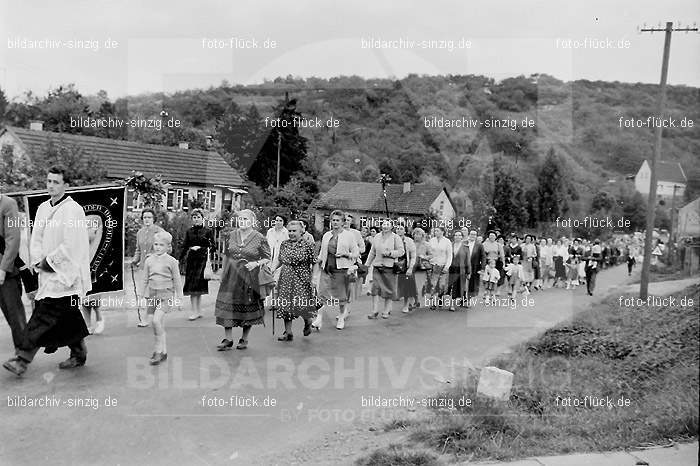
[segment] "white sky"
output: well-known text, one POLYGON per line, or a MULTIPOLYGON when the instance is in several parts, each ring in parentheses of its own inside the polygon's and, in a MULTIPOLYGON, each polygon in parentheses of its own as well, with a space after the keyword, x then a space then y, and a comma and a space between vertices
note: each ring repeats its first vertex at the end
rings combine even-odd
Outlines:
MULTIPOLYGON (((254 83, 284 75, 329 77, 355 74, 365 77, 402 77, 408 74, 481 74, 500 79, 521 74, 546 73, 563 80, 578 79, 658 83, 663 45, 663 33, 637 34, 637 26, 668 21, 685 25, 700 21, 700 1, 696 0, 574 0, 496 0, 350 1, 340 2, 312 0, 248 2, 226 0, 168 1, 21 1, 0 0, 0 85, 12 99, 29 90, 40 94, 57 85, 73 82, 83 94, 90 94, 104 88, 111 98, 153 91, 171 92, 189 88, 206 88, 225 79, 232 83, 254 83), (453 40, 454 51, 419 49, 382 50, 361 48, 362 39, 453 40), (278 45, 273 49, 208 49, 202 46, 202 38, 229 39, 233 37, 257 40, 261 48, 268 37, 278 45), (629 41, 629 49, 567 49, 557 46, 557 40, 582 40, 629 41), (63 40, 60 48, 42 50, 17 48, 17 40, 63 40), (68 49, 68 40, 98 41, 98 51, 68 49), (472 42, 470 50, 457 48, 461 38, 472 42), (104 42, 109 39, 118 42, 118 48, 105 49, 104 42)), ((668 83, 700 86, 700 33, 673 33, 668 83)))

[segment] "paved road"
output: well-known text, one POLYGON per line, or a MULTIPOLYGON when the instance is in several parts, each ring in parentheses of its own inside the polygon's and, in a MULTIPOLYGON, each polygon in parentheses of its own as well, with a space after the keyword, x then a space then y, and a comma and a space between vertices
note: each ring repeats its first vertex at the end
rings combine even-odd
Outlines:
MULTIPOLYGON (((249 464, 306 442, 345 423, 372 420, 388 411, 362 407, 362 396, 424 397, 461 378, 469 367, 478 367, 483 361, 573 315, 593 302, 582 287, 574 291, 549 290, 531 295, 532 305, 486 307, 482 304, 466 312, 430 311, 424 308, 403 316, 396 307, 389 320, 367 320, 368 298, 358 300, 343 332, 334 329, 333 313, 327 313, 324 329, 304 339, 299 321, 294 323, 295 342, 281 343, 271 336, 271 327, 254 327, 247 351, 216 352, 215 347, 223 337, 212 316, 212 294, 205 301, 205 318, 193 323, 187 321, 187 311, 168 315, 168 362, 154 369, 147 362, 152 349, 151 330, 136 328, 135 310, 105 311, 107 326, 105 334, 88 338, 88 365, 73 371, 58 371, 55 365, 66 357, 65 348, 52 355, 39 354, 22 379, 4 371, 0 375, 0 409, 1 421, 0 464, 37 464, 46 459, 57 465, 108 464, 249 464), (56 407, 14 407, 16 396, 59 401, 56 407), (116 401, 116 406, 105 406, 109 399, 116 401)), ((598 296, 628 281, 623 266, 600 273, 598 296)), ((11 340, 6 324, 0 327, 0 345, 8 356, 11 340)))

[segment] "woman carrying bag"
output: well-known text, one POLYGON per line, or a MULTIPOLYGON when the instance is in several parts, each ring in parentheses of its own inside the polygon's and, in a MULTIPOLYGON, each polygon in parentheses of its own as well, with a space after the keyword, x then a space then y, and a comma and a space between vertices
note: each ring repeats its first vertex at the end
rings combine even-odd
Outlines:
POLYGON ((265 308, 264 310, 265 286, 264 281, 272 279, 266 271, 271 256, 270 248, 265 236, 253 229, 253 225, 258 224, 255 215, 251 210, 245 209, 239 212, 236 220, 238 228, 233 230, 230 235, 221 275, 221 282, 216 301, 215 310, 216 324, 224 327, 225 337, 217 347, 220 352, 233 348, 232 327, 242 327, 242 334, 236 349, 247 349, 248 337, 252 325, 264 324, 265 308))
MULTIPOLYGON (((372 294, 374 297, 372 303, 372 312, 368 315, 368 319, 376 319, 379 314, 380 300, 385 301, 381 318, 388 319, 391 311, 392 301, 396 299, 397 293, 397 277, 395 267, 398 258, 404 256, 405 252, 402 240, 396 233, 392 232, 392 223, 390 219, 384 219, 381 226, 382 231, 373 238, 372 246, 365 266, 373 268, 372 294)), ((397 268, 405 267, 399 262, 397 268)))
POLYGON ((212 230, 203 225, 204 219, 203 211, 197 208, 192 210, 191 217, 193 225, 186 232, 180 256, 180 263, 185 262, 185 281, 182 295, 190 296, 192 312, 188 320, 193 321, 202 317, 201 310, 201 296, 208 293, 208 280, 212 280, 210 259, 211 251, 214 247, 214 236, 212 230))

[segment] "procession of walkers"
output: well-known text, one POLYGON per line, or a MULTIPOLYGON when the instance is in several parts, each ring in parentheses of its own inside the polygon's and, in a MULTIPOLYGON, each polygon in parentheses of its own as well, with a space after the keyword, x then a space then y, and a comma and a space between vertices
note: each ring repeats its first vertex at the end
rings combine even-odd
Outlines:
MULTIPOLYGON (((169 254, 173 251, 173 234, 156 225, 156 212, 145 208, 140 215, 142 225, 135 237, 135 255, 129 267, 136 297, 145 301, 146 319, 139 314, 139 327, 152 327, 154 344, 150 362, 154 366, 167 361, 166 316, 180 307, 184 296, 189 296, 190 321, 213 318, 223 329, 223 339, 216 346, 217 351, 248 348, 252 327, 265 324, 266 312, 283 321, 284 330, 276 339, 286 343, 294 341, 293 324, 298 317, 303 323, 303 336, 307 338, 335 315, 334 327, 343 331, 351 316, 390 320, 395 301, 405 315, 421 308, 455 311, 531 293, 554 287, 576 288, 585 284, 588 295, 594 294, 597 271, 626 260, 630 273, 638 253, 636 246, 578 238, 537 238, 534 234, 504 233, 494 228, 482 237, 477 230, 464 228, 449 231, 440 226, 428 230, 386 217, 358 224, 351 213, 335 210, 330 214, 328 228, 319 239, 313 237, 305 220, 276 215, 269 231, 259 232, 262 222, 251 209, 236 211, 231 228, 223 236, 223 248, 218 248, 213 229, 206 226, 205 212, 196 208, 190 211, 191 224, 179 246, 178 260, 169 254), (214 278, 211 262, 219 254, 223 256, 213 313, 202 307, 202 296, 210 292, 209 281, 214 278), (357 300, 363 295, 371 296, 368 309, 359 309, 357 300), (242 328, 237 343, 232 331, 235 327, 242 328)), ((81 228, 85 212, 65 191, 71 179, 63 167, 53 167, 48 171, 47 186, 50 198, 39 207, 36 218, 48 226, 31 230, 29 268, 37 271, 39 287, 33 294, 33 311, 27 323, 19 277, 19 222, 9 221, 19 216, 15 201, 0 195, 0 245, 0 305, 12 332, 15 354, 2 366, 18 376, 24 373, 41 347, 49 354, 64 346, 70 349, 69 359, 60 364, 61 369, 80 367, 87 362, 86 336, 104 332, 105 324, 98 305, 90 300, 91 286, 89 228, 81 228), (97 326, 89 329, 90 310, 95 310, 97 326)))

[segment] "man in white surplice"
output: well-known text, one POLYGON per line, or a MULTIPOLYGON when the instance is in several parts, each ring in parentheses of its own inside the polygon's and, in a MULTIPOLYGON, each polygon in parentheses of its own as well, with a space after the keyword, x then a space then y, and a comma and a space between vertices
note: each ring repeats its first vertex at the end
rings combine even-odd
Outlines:
POLYGON ((81 300, 91 288, 88 228, 83 208, 65 193, 70 179, 63 167, 51 167, 47 175, 47 188, 50 198, 39 206, 34 221, 30 244, 30 264, 39 272, 39 287, 35 299, 35 308, 25 330, 22 344, 15 357, 4 363, 3 367, 19 376, 26 370, 39 348, 44 347, 47 353, 55 352, 57 348, 67 346, 71 350, 69 359, 59 364, 59 368, 68 369, 85 365, 87 354, 84 339, 89 333, 79 307, 81 300))

